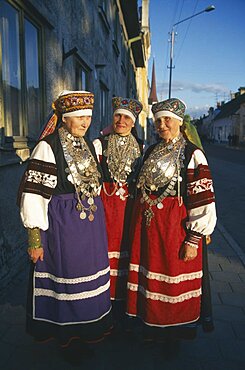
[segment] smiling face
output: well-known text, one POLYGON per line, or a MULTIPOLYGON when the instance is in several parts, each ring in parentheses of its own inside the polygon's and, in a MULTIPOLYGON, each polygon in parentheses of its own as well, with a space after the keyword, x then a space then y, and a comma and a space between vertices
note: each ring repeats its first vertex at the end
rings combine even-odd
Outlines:
POLYGON ((158 133, 161 138, 166 142, 168 142, 178 136, 180 132, 180 128, 181 122, 175 118, 171 117, 161 116, 163 117, 159 117, 155 122, 155 125, 158 133))
POLYGON ((83 137, 86 133, 90 125, 92 116, 77 116, 79 117, 73 116, 69 116, 71 117, 63 117, 62 120, 67 131, 76 137, 83 137))
POLYGON ((113 117, 113 128, 114 132, 122 136, 126 136, 130 134, 131 130, 134 125, 132 118, 125 114, 121 114, 115 113, 113 117))

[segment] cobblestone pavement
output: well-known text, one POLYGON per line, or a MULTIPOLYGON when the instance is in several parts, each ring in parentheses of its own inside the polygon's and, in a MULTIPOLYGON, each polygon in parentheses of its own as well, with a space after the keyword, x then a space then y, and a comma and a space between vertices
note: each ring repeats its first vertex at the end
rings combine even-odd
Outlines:
MULTIPOLYGON (((164 357, 163 344, 145 346, 141 344, 140 337, 135 331, 134 336, 128 337, 124 335, 109 339, 101 343, 94 352, 93 356, 86 359, 76 368, 90 370, 208 370, 245 370, 245 277, 244 256, 241 251, 236 249, 221 224, 216 229, 212 237, 213 241, 209 248, 209 266, 211 282, 215 331, 211 333, 203 333, 200 327, 197 340, 182 342, 179 353, 172 359, 168 360, 164 357)), ((0 303, 0 368, 6 370, 65 370, 74 369, 74 366, 64 362, 55 343, 37 344, 25 332, 25 302, 28 270, 28 266, 18 275, 8 290, 1 298, 0 303)))

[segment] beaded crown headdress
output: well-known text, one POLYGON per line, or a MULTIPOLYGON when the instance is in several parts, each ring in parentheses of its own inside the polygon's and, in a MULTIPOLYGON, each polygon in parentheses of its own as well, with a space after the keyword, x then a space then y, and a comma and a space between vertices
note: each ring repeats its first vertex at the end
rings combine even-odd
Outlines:
POLYGON ((115 114, 120 113, 125 114, 131 117, 133 121, 134 122, 135 122, 137 118, 143 107, 141 103, 138 100, 130 98, 114 97, 113 96, 112 101, 113 113, 115 114))
POLYGON ((58 121, 58 116, 62 115, 63 117, 76 116, 92 116, 92 112, 94 103, 94 94, 90 92, 86 91, 74 91, 64 90, 59 94, 57 99, 52 103, 52 107, 54 111, 53 115, 49 119, 44 128, 39 138, 39 140, 54 132, 58 121))
POLYGON ((156 103, 152 105, 152 112, 154 116, 155 120, 162 116, 172 117, 177 119, 182 122, 184 117, 186 106, 184 102, 179 99, 175 98, 171 98, 166 100, 156 103))
POLYGON ((76 115, 91 116, 94 103, 94 94, 90 92, 84 91, 69 91, 65 90, 60 93, 57 99, 53 102, 52 106, 56 111, 64 116, 69 116, 76 115))

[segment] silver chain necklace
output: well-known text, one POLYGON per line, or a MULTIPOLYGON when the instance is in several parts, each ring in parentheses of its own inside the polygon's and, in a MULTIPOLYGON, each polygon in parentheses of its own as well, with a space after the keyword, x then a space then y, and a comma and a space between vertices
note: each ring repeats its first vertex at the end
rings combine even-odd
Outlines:
POLYGON ((182 204, 182 199, 180 196, 180 183, 182 179, 180 175, 181 168, 183 167, 184 153, 186 142, 182 134, 180 134, 177 138, 173 139, 171 143, 166 143, 162 141, 155 147, 145 162, 141 170, 138 181, 137 187, 141 189, 142 195, 140 201, 143 205, 145 201, 149 206, 147 210, 145 210, 144 214, 146 218, 146 225, 150 227, 151 219, 155 216, 152 207, 155 206, 159 209, 163 209, 163 205, 162 201, 168 196, 176 196, 176 191, 174 188, 177 182, 178 188, 178 197, 180 205, 182 204), (150 195, 152 191, 155 191, 167 185, 167 187, 161 195, 155 199, 151 199, 150 195))
POLYGON ((108 194, 104 186, 103 188, 105 192, 109 197, 116 193, 123 200, 125 200, 125 191, 122 187, 127 183, 127 179, 133 169, 133 165, 136 159, 140 157, 141 154, 139 146, 135 138, 131 133, 127 136, 121 136, 116 133, 109 135, 108 141, 108 145, 107 149, 103 153, 107 158, 107 163, 109 172, 113 180, 114 184, 114 188, 112 193, 108 194))
POLYGON ((101 175, 97 168, 96 162, 86 142, 82 136, 78 138, 71 135, 63 126, 59 130, 59 135, 65 159, 69 168, 65 169, 68 174, 67 179, 74 185, 78 201, 76 208, 80 213, 80 219, 86 219, 88 212, 88 217, 89 221, 93 221, 97 207, 94 203, 94 197, 98 196, 100 188, 100 184, 99 179, 101 175), (86 200, 87 196, 87 200, 88 206, 85 206, 82 202, 86 200))

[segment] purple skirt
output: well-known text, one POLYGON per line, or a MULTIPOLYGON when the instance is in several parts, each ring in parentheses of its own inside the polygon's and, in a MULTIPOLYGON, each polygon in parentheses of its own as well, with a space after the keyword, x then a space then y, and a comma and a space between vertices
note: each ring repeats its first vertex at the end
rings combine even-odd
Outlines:
POLYGON ((72 336, 77 336, 85 340, 93 340, 102 336, 111 327, 110 278, 106 231, 103 205, 99 196, 94 199, 97 209, 94 220, 90 222, 87 218, 82 221, 76 208, 77 201, 74 194, 65 194, 63 195, 53 196, 49 204, 49 229, 42 233, 42 242, 44 250, 44 262, 38 261, 33 270, 31 288, 32 301, 29 307, 29 323, 28 327, 31 334, 40 339, 44 339, 51 336, 60 338, 62 343, 67 342, 72 336), (88 330, 91 326, 92 331, 88 330))

